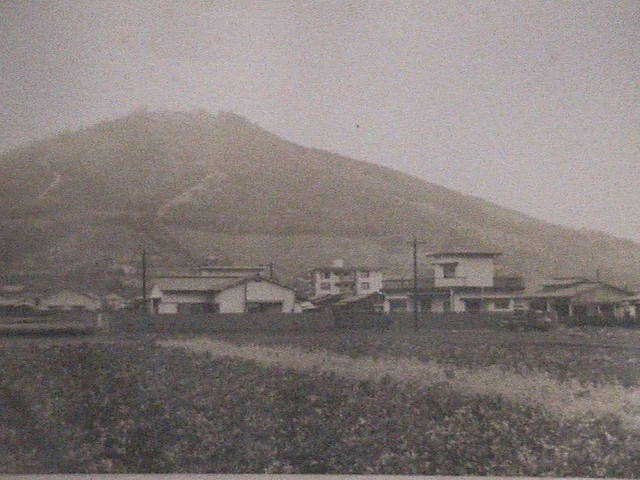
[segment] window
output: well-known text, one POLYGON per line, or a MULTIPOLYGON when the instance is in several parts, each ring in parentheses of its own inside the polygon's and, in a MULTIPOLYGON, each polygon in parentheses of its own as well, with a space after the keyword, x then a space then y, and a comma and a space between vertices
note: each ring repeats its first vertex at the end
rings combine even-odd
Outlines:
POLYGON ((361 285, 361 289, 366 290, 368 290, 370 288, 370 284, 367 282, 362 282, 361 285))
POLYGON ((497 309, 506 310, 504 309, 509 309, 510 305, 510 300, 508 299, 498 299, 494 300, 494 308, 497 309))
POLYGON ((369 271, 364 271, 360 273, 360 276, 363 278, 368 278, 370 274, 369 275, 369 271))
POLYGON ((322 282, 324 283, 321 283, 320 288, 322 290, 330 290, 331 286, 330 283, 326 282, 322 282))
POLYGON ((456 271, 457 263, 452 263, 448 264, 444 264, 442 265, 443 273, 443 277, 446 278, 455 278, 456 274, 456 271))
POLYGON ((430 298, 424 298, 420 299, 420 305, 419 307, 421 312, 427 312, 431 311, 431 308, 432 302, 430 298))
POLYGON ((464 301, 465 307, 465 311, 470 312, 479 312, 483 310, 483 301, 480 299, 467 299, 465 300, 464 301))
POLYGON ((331 275, 331 273, 329 272, 324 272, 323 274, 323 278, 326 279, 330 279, 331 275))
POLYGON ((399 299, 395 300, 391 299, 389 303, 391 313, 392 312, 403 312, 407 310, 407 304, 406 300, 401 300, 399 299))

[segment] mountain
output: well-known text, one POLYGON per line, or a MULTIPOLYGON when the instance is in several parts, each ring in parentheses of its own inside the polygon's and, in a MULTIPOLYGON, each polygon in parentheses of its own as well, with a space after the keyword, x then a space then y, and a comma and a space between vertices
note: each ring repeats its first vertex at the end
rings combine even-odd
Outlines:
POLYGON ((547 223, 468 195, 464 195, 388 168, 293 144, 234 114, 198 112, 140 112, 19 148, 0 154, 0 267, 6 276, 21 272, 53 282, 92 282, 99 287, 107 269, 118 263, 137 264, 142 246, 147 246, 154 271, 196 264, 211 253, 233 263, 264 263, 274 260, 278 273, 288 282, 312 266, 340 257, 348 262, 372 264, 399 274, 408 270, 412 259, 408 241, 413 234, 426 242, 425 251, 446 248, 496 249, 503 252, 502 269, 508 273, 521 273, 533 281, 549 275, 596 275, 615 283, 640 287, 640 244, 596 232, 579 231, 547 223))

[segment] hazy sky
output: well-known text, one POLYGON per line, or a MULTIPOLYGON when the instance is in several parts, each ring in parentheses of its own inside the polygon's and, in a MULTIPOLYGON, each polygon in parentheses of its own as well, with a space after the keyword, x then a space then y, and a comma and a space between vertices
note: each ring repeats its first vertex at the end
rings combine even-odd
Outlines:
POLYGON ((450 188, 482 197, 556 223, 602 230, 640 241, 640 1, 523 2, 331 1, 326 2, 156 1, 5 1, 0 1, 0 148, 129 113, 133 108, 231 110, 290 140, 396 168, 450 188))

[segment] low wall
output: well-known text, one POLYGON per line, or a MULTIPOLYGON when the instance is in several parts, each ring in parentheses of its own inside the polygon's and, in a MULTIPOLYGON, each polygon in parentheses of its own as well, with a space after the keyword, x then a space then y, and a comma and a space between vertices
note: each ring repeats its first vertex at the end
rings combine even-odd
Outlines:
POLYGON ((38 323, 46 324, 51 323, 85 323, 90 324, 95 323, 98 317, 99 313, 95 312, 71 311, 66 311, 62 312, 38 312, 34 314, 30 314, 21 316, 8 315, 0 315, 0 324, 38 323))
MULTIPOLYGON (((464 313, 448 312, 446 313, 422 313, 418 315, 418 328, 426 330, 437 329, 445 329, 449 330, 460 329, 503 328, 513 324, 518 317, 512 313, 494 313, 490 312, 474 313, 464 313)), ((347 314, 334 316, 337 328, 372 328, 379 329, 388 328, 400 330, 410 330, 415 328, 415 317, 412 313, 373 314, 352 312, 347 314)))
POLYGON ((230 314, 174 314, 156 315, 137 312, 117 312, 106 315, 110 333, 166 333, 189 334, 229 332, 246 332, 257 331, 266 332, 289 331, 326 331, 335 328, 333 316, 329 313, 322 312, 306 313, 252 313, 230 314))
MULTIPOLYGON (((111 332, 130 333, 165 333, 188 334, 234 332, 319 332, 340 329, 387 329, 410 330, 414 328, 414 316, 409 313, 379 314, 362 312, 362 313, 335 314, 330 311, 285 314, 281 313, 204 314, 176 314, 156 315, 137 312, 117 312, 108 314, 106 318, 111 332)), ((457 329, 502 328, 513 322, 514 315, 502 314, 482 314, 445 313, 441 314, 424 314, 419 317, 419 329, 457 329)))
POLYGON ((572 327, 592 326, 601 327, 610 327, 633 328, 640 328, 640 318, 634 317, 625 317, 617 318, 613 316, 602 317, 592 316, 586 316, 582 317, 567 317, 560 320, 565 326, 572 327))

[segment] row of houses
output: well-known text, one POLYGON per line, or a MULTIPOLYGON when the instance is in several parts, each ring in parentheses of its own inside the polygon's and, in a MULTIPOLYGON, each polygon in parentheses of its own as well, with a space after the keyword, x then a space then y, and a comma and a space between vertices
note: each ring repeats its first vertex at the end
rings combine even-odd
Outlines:
POLYGON ((150 312, 159 314, 192 313, 233 313, 267 311, 292 312, 330 308, 384 312, 412 312, 417 308, 419 312, 508 312, 534 310, 553 312, 560 316, 635 316, 639 298, 634 292, 601 281, 578 277, 553 278, 539 285, 526 287, 522 277, 498 275, 496 271, 496 260, 501 253, 484 251, 444 251, 427 254, 426 258, 433 272, 429 277, 417 279, 417 289, 412 278, 386 278, 380 269, 361 266, 347 266, 339 260, 330 265, 314 268, 310 273, 311 292, 304 296, 274 279, 273 266, 224 266, 212 264, 203 266, 190 275, 169 275, 154 279, 147 306, 150 312))
POLYGON ((475 251, 442 251, 425 255, 433 271, 433 276, 418 279, 416 288, 413 279, 384 279, 381 271, 360 267, 345 268, 341 263, 314 270, 314 293, 312 302, 325 305, 333 299, 336 305, 348 303, 354 305, 360 302, 364 308, 372 308, 386 312, 412 312, 416 309, 420 312, 508 312, 534 310, 552 312, 560 316, 635 316, 640 299, 634 292, 597 280, 580 277, 558 277, 527 287, 521 277, 496 275, 496 260, 501 254, 497 252, 475 251))
POLYGON ((0 316, 27 316, 40 313, 55 312, 80 311, 120 310, 130 306, 128 301, 123 297, 117 294, 111 294, 101 297, 92 293, 75 291, 70 289, 65 289, 49 294, 37 294, 27 291, 21 286, 4 286, 0 291, 0 316))
POLYGON ((252 312, 301 312, 309 310, 334 309, 385 312, 412 312, 509 312, 533 310, 553 312, 559 316, 594 316, 637 317, 640 296, 629 290, 597 280, 579 277, 552 278, 538 285, 526 285, 521 277, 497 275, 496 260, 501 253, 485 251, 441 251, 425 255, 431 274, 419 277, 415 285, 413 278, 386 278, 380 269, 361 266, 347 266, 339 259, 331 265, 314 268, 309 275, 310 292, 300 292, 278 281, 274 274, 273 264, 253 266, 238 266, 220 265, 213 261, 187 273, 156 276, 150 281, 145 296, 129 301, 116 294, 99 297, 90 293, 65 290, 42 296, 30 295, 19 289, 0 289, 0 315, 25 315, 35 312, 81 310, 91 311, 124 309, 145 300, 144 309, 153 314, 235 313, 252 312))

